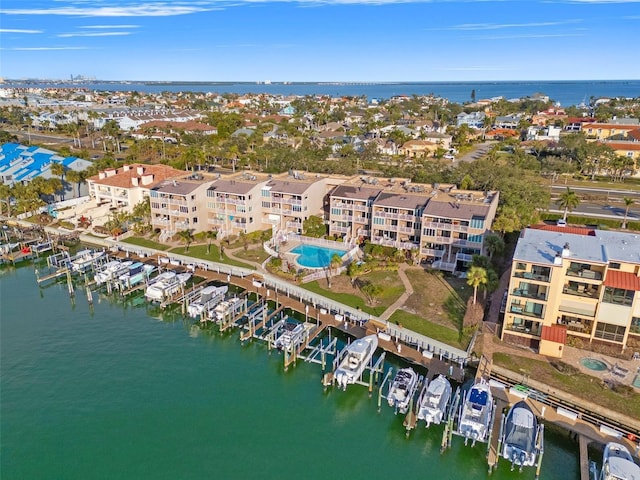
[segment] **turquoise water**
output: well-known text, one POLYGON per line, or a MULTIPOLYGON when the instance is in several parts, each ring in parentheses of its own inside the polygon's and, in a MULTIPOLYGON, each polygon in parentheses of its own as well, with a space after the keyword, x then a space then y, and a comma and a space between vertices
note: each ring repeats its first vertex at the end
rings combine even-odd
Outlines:
POLYGON ((324 268, 329 266, 332 257, 336 254, 339 256, 345 255, 345 250, 335 249, 313 245, 305 244, 301 244, 290 251, 290 253, 297 254, 296 262, 301 266, 309 268, 324 268))
MULTIPOLYGON (((375 398, 369 398, 364 387, 323 392, 319 365, 302 363, 284 373, 281 354, 269 353, 260 342, 240 344, 237 332, 225 336, 201 329, 174 311, 163 315, 140 300, 124 304, 96 294, 92 311, 80 292, 73 307, 63 283, 39 290, 32 267, 0 271, 0 389, 1 479, 263 479, 424 479, 534 479, 533 471, 511 472, 505 462, 488 478, 484 445, 465 448, 460 438, 454 438, 453 447, 441 456, 439 450, 442 428, 417 429, 407 440, 401 418, 385 405, 378 414, 375 398)), ((565 434, 548 431, 541 479, 578 479, 577 445, 565 434)))
POLYGON ((579 361, 585 368, 596 371, 604 371, 608 369, 607 364, 597 359, 591 358, 584 358, 579 361))

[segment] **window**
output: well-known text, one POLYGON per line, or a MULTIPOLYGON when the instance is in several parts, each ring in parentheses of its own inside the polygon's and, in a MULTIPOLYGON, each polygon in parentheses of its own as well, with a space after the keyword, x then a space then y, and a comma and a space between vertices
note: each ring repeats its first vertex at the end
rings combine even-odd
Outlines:
POLYGON ((193 217, 192 222, 192 224, 196 224, 198 223, 198 219, 197 217, 193 217))
POLYGON ((474 217, 471 219, 470 226, 471 228, 480 229, 484 228, 484 218, 482 217, 474 217))
POLYGON ((633 290, 627 290, 610 287, 605 287, 603 298, 603 302, 608 303, 620 305, 630 306, 632 305, 635 293, 633 290))
POLYGON ((262 203, 262 207, 267 209, 271 208, 271 202, 267 201, 263 201, 262 203))
POLYGON ((342 210, 338 208, 331 208, 331 214, 334 215, 340 215, 342 214, 342 210))
POLYGON ((384 225, 384 218, 380 217, 374 217, 373 219, 373 223, 376 225, 384 225))
POLYGON ((621 264, 619 263, 618 263, 613 262, 609 263, 609 268, 614 269, 619 269, 621 268, 621 264))
POLYGON ((471 235, 468 237, 468 241, 476 243, 482 243, 483 239, 482 240, 482 235, 471 235))
POLYGON ((596 326, 594 337, 597 338, 618 342, 623 342, 626 328, 622 326, 604 323, 599 322, 596 326))
POLYGON ((640 317, 632 317, 631 323, 630 330, 631 333, 640 334, 640 317))
POLYGON ((270 195, 270 190, 263 190, 265 189, 261 190, 261 196, 264 197, 269 197, 270 195))
POLYGON ((424 229, 423 230, 423 234, 426 236, 436 236, 436 232, 435 229, 426 228, 424 229))
MULTIPOLYGON (((293 211, 296 212, 301 212, 302 210, 300 205, 293 205, 292 208, 293 211)), ((306 206, 305 209, 306 211, 306 206)))

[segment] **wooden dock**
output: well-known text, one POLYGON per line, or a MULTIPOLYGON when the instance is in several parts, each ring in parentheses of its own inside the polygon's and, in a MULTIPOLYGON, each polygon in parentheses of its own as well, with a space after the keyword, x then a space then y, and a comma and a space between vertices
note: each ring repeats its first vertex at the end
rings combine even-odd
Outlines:
POLYGON ((585 435, 578 434, 579 450, 580 474, 580 480, 590 480, 589 464, 588 451, 588 445, 589 441, 585 435))

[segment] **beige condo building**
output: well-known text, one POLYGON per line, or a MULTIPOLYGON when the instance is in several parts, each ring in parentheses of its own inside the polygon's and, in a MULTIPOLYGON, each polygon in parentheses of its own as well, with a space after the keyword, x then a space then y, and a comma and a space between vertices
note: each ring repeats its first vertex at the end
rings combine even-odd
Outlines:
POLYGON ((632 233, 566 227, 546 226, 539 228, 527 228, 522 231, 515 250, 507 293, 501 338, 507 342, 531 348, 544 355, 561 357, 569 337, 594 345, 604 345, 622 352, 630 345, 640 345, 640 236, 632 233))

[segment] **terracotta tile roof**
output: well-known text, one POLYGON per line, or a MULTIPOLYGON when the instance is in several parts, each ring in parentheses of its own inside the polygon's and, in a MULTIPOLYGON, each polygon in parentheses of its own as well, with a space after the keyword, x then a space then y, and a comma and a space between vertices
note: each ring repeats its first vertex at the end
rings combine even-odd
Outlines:
POLYGON ((549 325, 551 326, 544 325, 542 328, 542 332, 541 339, 555 343, 566 344, 567 334, 567 327, 560 325, 549 325))
MULTIPOLYGON (((124 188, 130 188, 134 187, 133 178, 139 178, 145 175, 153 175, 153 184, 175 176, 183 175, 188 172, 175 169, 165 165, 132 164, 125 167, 121 167, 116 169, 108 169, 104 172, 111 172, 115 170, 115 174, 113 174, 104 178, 100 178, 100 174, 93 176, 88 179, 96 184, 124 188), (137 168, 141 166, 144 170, 141 176, 137 168), (127 171, 124 170, 128 167, 127 171)), ((142 187, 142 181, 138 184, 142 187)), ((148 188, 151 184, 145 186, 148 188)))
POLYGON ((580 235, 591 236, 595 236, 595 230, 591 228, 585 227, 560 226, 554 225, 541 224, 531 226, 530 228, 534 229, 564 233, 580 235))
POLYGON ((632 273, 609 269, 607 272, 604 284, 605 286, 627 290, 640 291, 640 278, 632 273))
POLYGON ((640 142, 601 142, 601 143, 610 147, 614 150, 619 151, 640 151, 640 142))
POLYGON ((607 123, 592 123, 583 125, 583 129, 587 129, 589 128, 596 129, 600 128, 606 130, 634 130, 638 128, 638 125, 615 124, 607 123))

